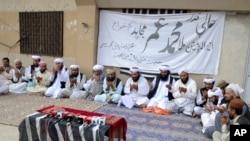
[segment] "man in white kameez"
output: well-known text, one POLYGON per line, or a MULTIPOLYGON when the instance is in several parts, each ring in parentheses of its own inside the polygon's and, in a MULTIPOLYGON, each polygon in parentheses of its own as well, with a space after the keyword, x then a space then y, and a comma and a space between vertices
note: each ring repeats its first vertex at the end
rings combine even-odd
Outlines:
POLYGON ((3 76, 0 75, 0 95, 3 95, 8 93, 9 91, 9 86, 5 84, 3 84, 3 76))
POLYGON ((13 73, 12 69, 14 69, 14 67, 10 65, 9 60, 10 59, 6 57, 2 59, 3 66, 0 67, 0 75, 2 76, 2 80, 3 84, 8 85, 12 83, 13 83, 12 80, 13 76, 12 71, 13 73))
POLYGON ((216 114, 220 111, 217 110, 217 105, 219 108, 222 98, 223 100, 223 94, 220 88, 216 87, 215 87, 212 89, 208 90, 208 99, 209 101, 207 105, 205 106, 206 112, 201 114, 201 120, 203 127, 202 132, 204 133, 207 128, 214 125, 215 123, 215 118, 216 114))
POLYGON ((154 79, 151 84, 150 82, 151 89, 149 93, 147 99, 148 97, 149 101, 146 107, 147 108, 143 108, 143 111, 148 112, 154 111, 154 108, 157 107, 165 107, 166 104, 173 98, 172 95, 173 85, 175 82, 174 78, 170 76, 170 67, 166 65, 162 65, 159 69, 160 71, 160 75, 154 78, 154 79))
POLYGON ((174 85, 174 90, 173 95, 174 99, 170 101, 170 102, 166 104, 166 108, 165 109, 171 112, 178 113, 182 113, 189 116, 192 116, 193 109, 195 105, 195 103, 194 103, 197 93, 197 86, 195 81, 189 77, 188 71, 185 69, 181 69, 178 73, 180 77, 180 79, 176 81, 176 82, 174 85))
POLYGON ((131 76, 126 82, 124 89, 124 91, 125 95, 121 97, 120 101, 118 102, 118 106, 122 105, 120 104, 126 105, 124 106, 131 109, 135 106, 136 106, 140 107, 146 104, 144 98, 145 100, 145 96, 146 98, 149 91, 149 85, 146 78, 142 76, 141 77, 140 71, 138 67, 132 67, 131 69, 130 67, 131 76))
POLYGON ((62 58, 58 58, 54 60, 55 64, 55 65, 52 72, 50 79, 50 87, 46 90, 45 95, 46 96, 54 98, 61 98, 62 94, 62 89, 65 88, 66 81, 67 81, 69 77, 69 73, 67 69, 64 64, 64 60, 62 58))
POLYGON ((12 79, 13 83, 9 85, 9 92, 16 94, 23 94, 27 92, 26 90, 26 86, 27 84, 24 79, 25 77, 25 67, 22 66, 22 61, 19 59, 15 59, 17 60, 14 60, 15 65, 15 69, 12 69, 12 75, 13 75, 12 79))
POLYGON ((44 94, 47 89, 48 89, 50 82, 50 78, 51 72, 48 71, 47 67, 47 63, 43 61, 40 61, 39 64, 39 68, 40 68, 38 72, 35 75, 35 87, 27 87, 27 91, 32 93, 35 94, 44 94))
POLYGON ((201 88, 198 92, 197 96, 196 97, 195 104, 196 104, 195 108, 194 106, 193 117, 200 116, 203 112, 204 114, 205 110, 204 106, 207 104, 208 100, 208 90, 214 88, 215 81, 216 80, 210 77, 208 77, 204 79, 203 82, 205 85, 205 87, 201 88))
POLYGON ((40 69, 39 64, 40 60, 41 62, 41 57, 37 55, 32 55, 32 61, 33 59, 32 65, 28 66, 25 71, 25 77, 26 81, 30 81, 28 82, 33 83, 35 82, 32 80, 36 79, 33 77, 35 76, 37 72, 39 72, 40 69))
POLYGON ((123 85, 122 81, 118 78, 116 77, 116 73, 114 69, 109 68, 105 70, 107 71, 106 72, 107 76, 104 80, 103 85, 103 94, 97 95, 95 96, 94 101, 103 103, 107 102, 114 103, 118 103, 119 99, 120 101, 122 91, 123 89, 123 85))
POLYGON ((66 83, 66 87, 62 90, 62 97, 69 98, 85 98, 83 97, 87 94, 86 93, 83 89, 84 84, 86 80, 86 77, 83 73, 79 72, 79 66, 77 65, 74 64, 70 65, 70 76, 66 83))

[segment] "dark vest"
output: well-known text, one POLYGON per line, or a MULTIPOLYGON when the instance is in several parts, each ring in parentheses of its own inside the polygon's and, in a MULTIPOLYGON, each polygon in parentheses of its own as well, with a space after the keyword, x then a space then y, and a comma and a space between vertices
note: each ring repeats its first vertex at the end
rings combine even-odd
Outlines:
MULTIPOLYGON (((148 99, 151 99, 155 94, 158 88, 160 80, 160 76, 157 76, 156 78, 156 82, 155 86, 152 90, 151 89, 147 95, 148 99)), ((172 94, 172 91, 171 93, 169 90, 168 95, 169 100, 175 99, 174 98, 172 94)), ((170 79, 170 83, 168 84, 172 84, 173 80, 173 77, 169 76, 170 79)))
MULTIPOLYGON (((195 105, 198 106, 202 107, 206 104, 207 100, 207 99, 201 104, 197 104, 196 99, 195 101, 195 105)), ((200 93, 202 97, 203 96, 202 91, 207 89, 204 87, 200 89, 200 93)))

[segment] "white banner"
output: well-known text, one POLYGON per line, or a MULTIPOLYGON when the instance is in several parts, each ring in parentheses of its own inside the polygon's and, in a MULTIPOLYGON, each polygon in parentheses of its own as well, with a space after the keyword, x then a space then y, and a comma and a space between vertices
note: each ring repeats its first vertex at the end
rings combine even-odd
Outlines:
POLYGON ((169 65, 171 69, 171 72, 178 72, 179 69, 183 68, 187 69, 190 73, 203 74, 218 74, 219 63, 225 18, 225 13, 214 12, 204 13, 190 13, 180 14, 158 15, 134 15, 103 10, 100 12, 99 33, 97 59, 97 63, 107 66, 124 67, 128 68, 136 66, 142 69, 154 72, 158 71, 159 66, 164 65, 169 65))

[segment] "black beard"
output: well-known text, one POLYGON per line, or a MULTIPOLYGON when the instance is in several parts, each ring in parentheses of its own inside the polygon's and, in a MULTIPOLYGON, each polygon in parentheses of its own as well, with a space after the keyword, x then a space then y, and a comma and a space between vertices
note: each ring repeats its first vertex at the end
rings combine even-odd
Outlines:
POLYGON ((219 104, 218 103, 218 99, 214 99, 216 100, 212 103, 215 105, 219 104))
POLYGON ((72 74, 71 73, 70 78, 77 78, 78 74, 72 74))
POLYGON ((168 74, 165 76, 160 75, 160 80, 165 81, 169 80, 168 79, 169 74, 168 74))
POLYGON ((40 68, 40 72, 43 73, 47 70, 46 69, 42 70, 40 68))
POLYGON ((36 67, 35 68, 40 66, 38 65, 40 64, 32 64, 32 67, 36 67))
POLYGON ((140 76, 140 75, 137 77, 132 77, 133 82, 137 82, 139 80, 140 76))
POLYGON ((107 81, 109 82, 113 82, 115 79, 115 77, 107 77, 107 81))
POLYGON ((181 78, 181 81, 184 85, 185 84, 188 82, 189 78, 185 79, 187 80, 182 80, 181 78))

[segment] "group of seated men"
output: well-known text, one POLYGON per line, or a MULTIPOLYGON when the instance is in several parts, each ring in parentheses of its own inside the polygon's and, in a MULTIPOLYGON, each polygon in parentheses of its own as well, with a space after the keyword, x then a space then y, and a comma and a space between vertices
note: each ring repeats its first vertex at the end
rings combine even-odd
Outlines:
POLYGON ((222 140, 229 140, 229 129, 230 119, 233 119, 231 124, 250 124, 250 113, 247 105, 240 97, 244 91, 238 84, 228 83, 224 80, 217 83, 215 87, 215 79, 210 77, 204 78, 204 87, 198 90, 196 81, 189 77, 188 71, 184 68, 179 70, 179 79, 175 80, 170 74, 170 67, 166 65, 160 66, 158 75, 151 81, 142 76, 138 67, 134 67, 130 68, 131 75, 126 81, 125 85, 116 75, 116 71, 112 68, 107 68, 104 72, 104 66, 97 64, 93 66, 93 74, 88 80, 85 75, 79 71, 79 66, 74 64, 68 68, 64 65, 64 61, 61 57, 54 60, 55 64, 51 72, 47 68, 47 63, 41 60, 41 56, 32 56, 33 64, 26 68, 22 66, 22 61, 19 59, 14 60, 15 67, 10 66, 9 58, 2 58, 3 65, 0 69, 0 94, 13 93, 40 93, 48 97, 57 98, 83 98, 104 103, 115 103, 119 106, 123 105, 128 108, 139 107, 145 112, 153 112, 157 114, 166 115, 173 113, 182 113, 189 116, 200 117, 203 127, 202 131, 207 137, 222 140))

